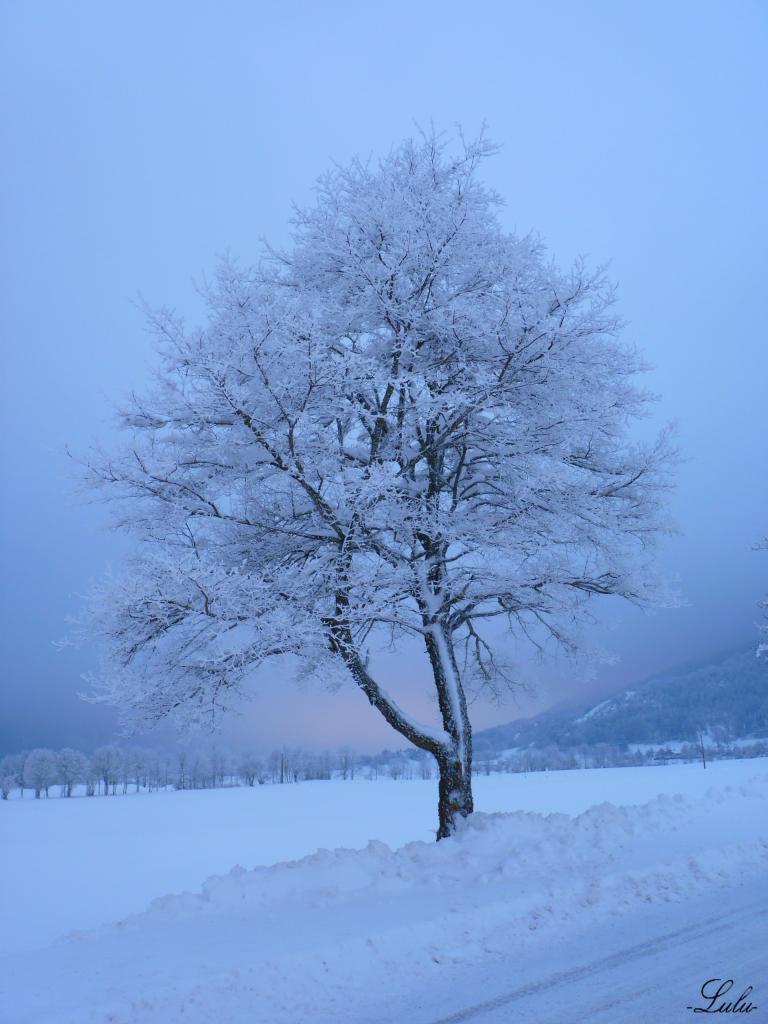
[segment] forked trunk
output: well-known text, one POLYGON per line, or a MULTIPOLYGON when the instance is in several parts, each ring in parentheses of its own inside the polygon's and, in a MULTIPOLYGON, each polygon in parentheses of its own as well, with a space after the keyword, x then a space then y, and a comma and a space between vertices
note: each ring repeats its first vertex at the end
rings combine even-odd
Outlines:
MULTIPOLYGON (((472 758, 472 733, 463 688, 450 639, 444 627, 427 629, 425 636, 426 648, 431 662, 443 726, 442 735, 429 731, 410 720, 379 686, 368 670, 355 645, 349 626, 340 613, 338 618, 327 620, 330 628, 329 642, 332 650, 341 656, 355 680, 372 704, 392 727, 417 747, 432 754, 437 762, 439 775, 437 840, 446 838, 454 833, 459 819, 467 817, 473 810, 471 780, 472 758)), ((346 594, 337 595, 337 610, 342 614, 347 604, 346 594)))

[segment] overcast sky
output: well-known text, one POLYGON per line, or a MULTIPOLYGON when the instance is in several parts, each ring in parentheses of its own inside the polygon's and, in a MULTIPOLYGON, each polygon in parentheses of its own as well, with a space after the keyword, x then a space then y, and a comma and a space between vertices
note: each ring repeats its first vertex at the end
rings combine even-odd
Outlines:
MULTIPOLYGON (((676 420, 686 456, 672 505, 683 534, 664 546, 661 561, 679 579, 689 606, 648 617, 610 607, 594 637, 621 656, 586 685, 598 690, 635 681, 652 672, 756 640, 757 602, 768 587, 768 556, 751 548, 768 531, 766 281, 766 125, 768 9, 763 2, 526 2, 255 3, 244 0, 170 0, 123 3, 1 0, 0 17, 2 344, 2 619, 0 749, 103 741, 113 727, 111 714, 77 701, 93 652, 54 649, 88 582, 126 550, 127 540, 104 530, 104 512, 76 496, 63 446, 79 450, 112 436, 110 404, 146 381, 152 355, 135 299, 173 306, 194 318, 200 304, 193 286, 227 248, 246 261, 257 259, 260 236, 285 242, 291 202, 310 202, 313 181, 332 161, 381 153, 422 123, 475 132, 484 119, 503 150, 486 165, 485 179, 507 199, 503 219, 511 229, 540 231, 561 263, 582 252, 595 262, 610 259, 628 332, 654 366, 646 384, 661 396, 655 421, 676 420)), ((300 692, 274 673, 257 683, 252 710, 230 730, 259 749, 279 741, 363 747, 402 745, 352 687, 336 695, 300 692)), ((585 686, 578 671, 531 665, 524 670, 539 694, 500 709, 478 703, 477 724, 505 721, 585 686)), ((386 671, 411 690, 411 707, 429 715, 420 665, 392 660, 386 671)))

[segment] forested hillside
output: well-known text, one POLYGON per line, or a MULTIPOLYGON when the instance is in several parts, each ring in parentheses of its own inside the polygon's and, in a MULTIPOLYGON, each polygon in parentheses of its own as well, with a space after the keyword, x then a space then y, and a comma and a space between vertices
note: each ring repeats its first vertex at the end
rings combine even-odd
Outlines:
POLYGON ((620 745, 636 743, 662 743, 672 740, 695 740, 698 731, 705 731, 714 742, 768 736, 768 659, 755 657, 754 647, 707 662, 654 677, 609 699, 574 712, 573 708, 556 708, 534 717, 485 730, 476 736, 478 750, 555 746, 568 747, 605 743, 620 745))

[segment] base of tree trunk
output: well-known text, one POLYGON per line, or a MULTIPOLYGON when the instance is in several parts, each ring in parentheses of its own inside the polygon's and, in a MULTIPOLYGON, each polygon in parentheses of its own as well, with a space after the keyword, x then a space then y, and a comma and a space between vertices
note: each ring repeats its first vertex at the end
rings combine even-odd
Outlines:
POLYGON ((473 800, 471 782, 471 772, 460 761, 438 762, 439 774, 439 796, 438 805, 439 825, 436 837, 438 841, 454 834, 459 818, 465 818, 473 812, 473 800))

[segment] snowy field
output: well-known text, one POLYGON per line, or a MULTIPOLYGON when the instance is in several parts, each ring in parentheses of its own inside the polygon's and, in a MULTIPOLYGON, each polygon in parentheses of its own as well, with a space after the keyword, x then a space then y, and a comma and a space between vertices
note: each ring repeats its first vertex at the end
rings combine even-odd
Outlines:
MULTIPOLYGON (((686 765, 477 777, 475 819, 454 840, 432 843, 436 783, 418 781, 338 782, 66 800, 12 800, 0 805, 0 902, 1 908, 0 1021, 16 1024, 260 1024, 384 1021, 431 1022, 496 993, 501 1002, 456 1019, 554 1021, 575 1019, 567 998, 558 1017, 555 990, 549 1016, 518 1005, 513 1016, 503 994, 520 990, 547 971, 573 994, 598 961, 628 972, 628 986, 637 985, 634 953, 616 966, 615 948, 648 949, 687 926, 669 948, 690 942, 690 978, 678 978, 682 1010, 698 992, 694 944, 717 932, 737 960, 763 963, 763 1006, 768 1008, 768 930, 760 906, 768 913, 768 760, 686 765), (744 901, 741 930, 727 914, 744 901)), ((670 1003, 664 1020, 684 1019, 670 1003)), ((583 998, 595 998, 595 985, 587 983, 583 998)), ((605 1020, 625 1020, 615 1006, 605 1020)))

